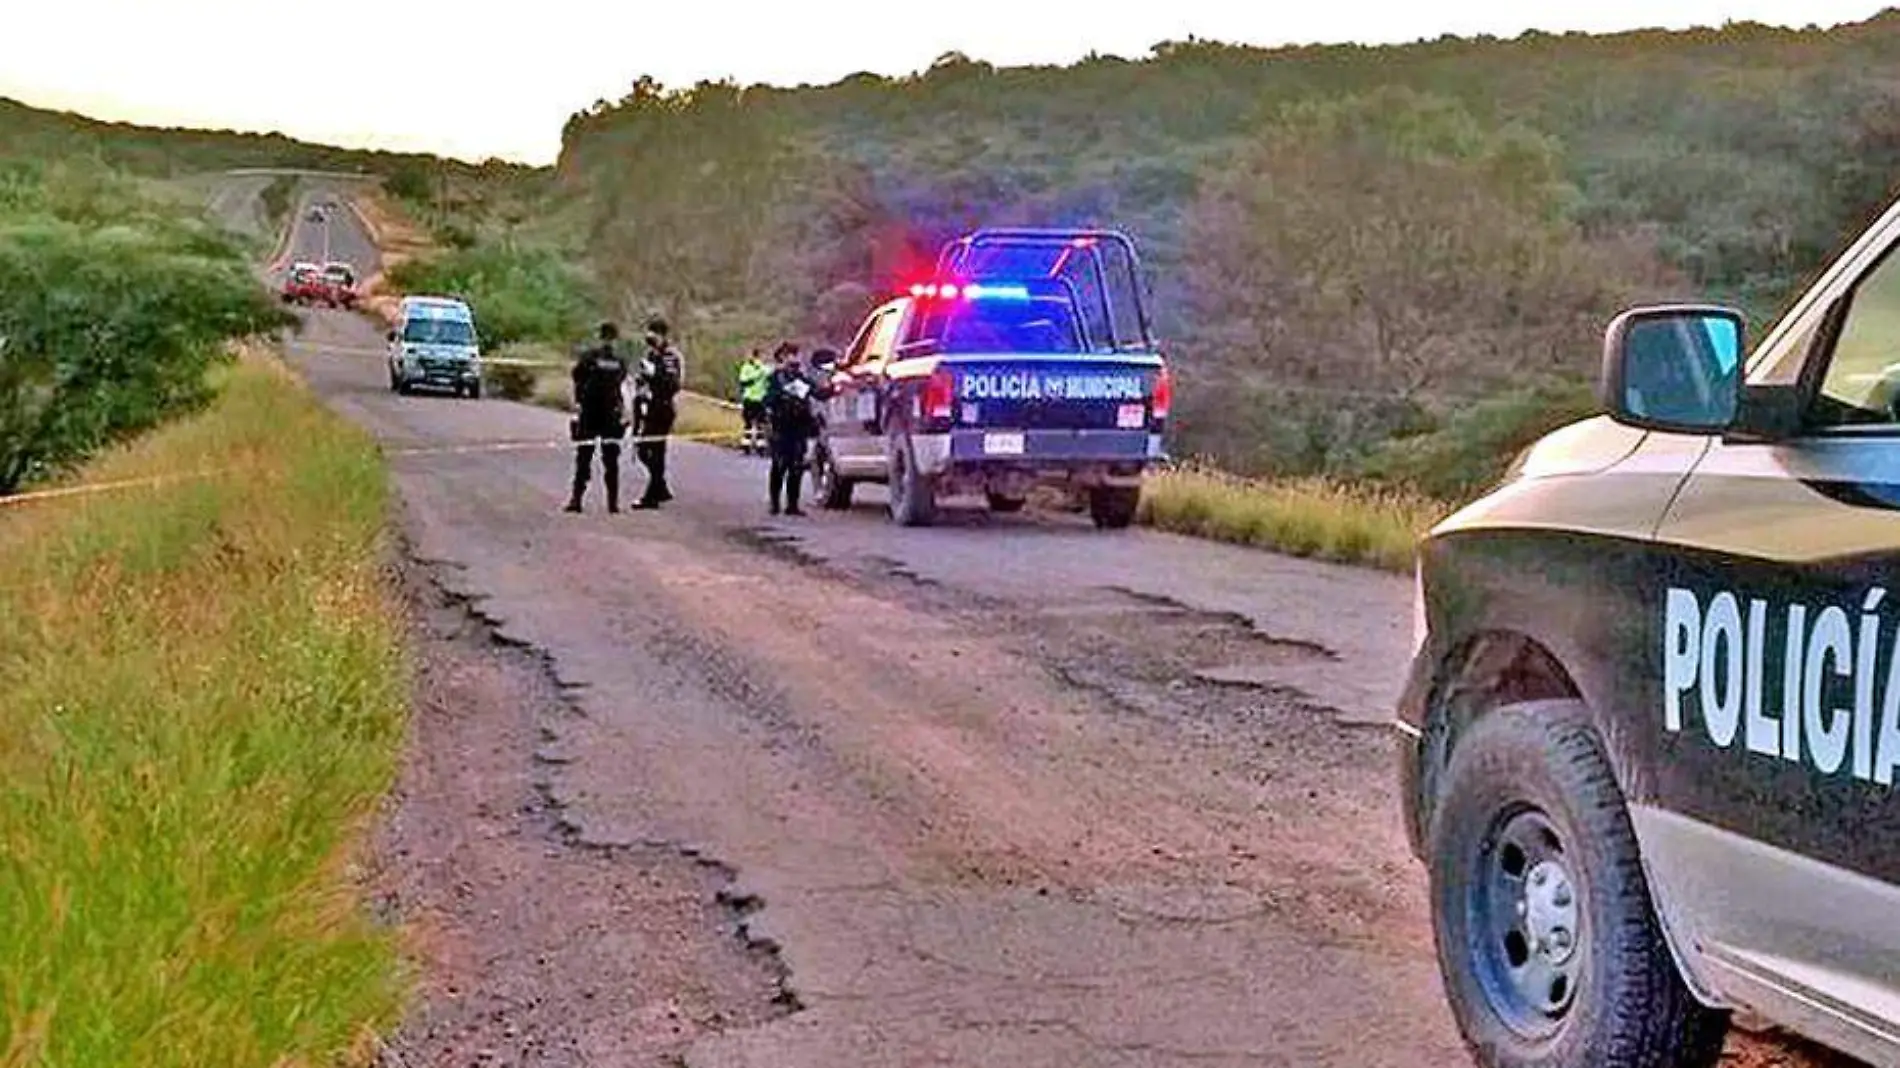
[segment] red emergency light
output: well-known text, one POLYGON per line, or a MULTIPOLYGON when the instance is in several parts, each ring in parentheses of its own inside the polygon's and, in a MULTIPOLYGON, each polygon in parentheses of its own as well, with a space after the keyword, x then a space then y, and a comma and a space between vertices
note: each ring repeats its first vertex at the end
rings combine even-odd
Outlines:
POLYGON ((918 299, 972 300, 983 299, 1030 300, 1030 293, 1025 286, 1013 284, 969 283, 963 284, 945 282, 941 283, 916 283, 909 287, 909 295, 918 299))

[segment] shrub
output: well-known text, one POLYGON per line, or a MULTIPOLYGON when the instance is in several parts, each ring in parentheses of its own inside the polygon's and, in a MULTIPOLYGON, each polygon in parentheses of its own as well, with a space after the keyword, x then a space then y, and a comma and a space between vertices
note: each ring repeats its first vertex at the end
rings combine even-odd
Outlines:
POLYGON ((501 243, 454 250, 442 254, 406 261, 389 270, 388 281, 403 292, 451 295, 469 301, 477 317, 485 349, 490 350, 519 341, 571 341, 587 328, 590 311, 596 305, 588 280, 553 250, 501 243))
POLYGON ((1394 439, 1375 448, 1359 466, 1360 475, 1443 499, 1469 498, 1499 477, 1515 454, 1550 431, 1601 411, 1589 384, 1565 378, 1534 384, 1478 401, 1449 415, 1438 428, 1428 433, 1394 439))

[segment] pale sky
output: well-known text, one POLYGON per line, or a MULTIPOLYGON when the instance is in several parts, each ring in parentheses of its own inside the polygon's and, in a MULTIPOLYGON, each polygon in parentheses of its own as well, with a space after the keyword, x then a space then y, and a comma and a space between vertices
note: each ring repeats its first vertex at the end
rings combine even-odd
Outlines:
POLYGON ((376 0, 3 0, 0 4, 0 95, 106 118, 156 124, 270 130, 330 143, 551 163, 565 118, 600 98, 617 99, 641 72, 674 86, 730 75, 743 83, 826 84, 860 70, 893 76, 917 71, 951 49, 1000 65, 1070 62, 1092 51, 1140 59, 1158 41, 1194 37, 1260 45, 1321 42, 1392 43, 1451 34, 1514 36, 1530 27, 1551 32, 1718 25, 1727 20, 1826 26, 1865 19, 1886 5, 1880 0, 1469 0, 1164 0, 933 0, 780 0, 771 4, 733 0, 535 0, 376 0))

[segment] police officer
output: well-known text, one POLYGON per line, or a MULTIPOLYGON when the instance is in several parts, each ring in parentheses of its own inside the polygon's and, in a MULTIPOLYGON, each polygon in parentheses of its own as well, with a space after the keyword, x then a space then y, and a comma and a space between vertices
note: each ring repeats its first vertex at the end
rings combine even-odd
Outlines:
POLYGON ((798 361, 799 347, 793 342, 784 342, 776 350, 777 365, 768 381, 765 400, 770 428, 769 448, 771 460, 769 479, 770 510, 773 515, 781 514, 781 501, 785 515, 802 516, 800 498, 808 445, 818 426, 814 408, 818 391, 815 383, 798 361))
POLYGON ((741 447, 743 452, 764 452, 765 435, 763 426, 765 414, 765 396, 768 380, 772 370, 760 356, 758 349, 754 348, 738 369, 738 375, 743 426, 741 447))
POLYGON ((669 326, 663 318, 655 315, 646 322, 646 352, 638 372, 638 384, 644 399, 644 407, 637 433, 636 455, 648 474, 647 486, 635 508, 653 509, 674 498, 666 478, 666 437, 671 434, 677 416, 676 399, 683 380, 683 357, 669 338, 669 326))
POLYGON ((590 479, 595 448, 598 443, 609 514, 619 512, 619 464, 621 439, 626 432, 624 389, 628 373, 627 362, 615 351, 619 332, 613 322, 600 324, 597 344, 581 352, 572 370, 573 402, 577 414, 570 422, 570 436, 576 445, 575 464, 570 498, 565 510, 574 514, 583 511, 583 499, 590 479))

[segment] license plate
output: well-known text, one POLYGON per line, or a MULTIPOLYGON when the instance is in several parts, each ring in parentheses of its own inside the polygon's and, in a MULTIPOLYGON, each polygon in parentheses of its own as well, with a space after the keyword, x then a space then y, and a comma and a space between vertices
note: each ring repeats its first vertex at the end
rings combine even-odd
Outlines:
POLYGON ((1013 433, 986 433, 984 437, 984 453, 992 455, 1021 455, 1024 450, 1024 435, 1018 431, 1013 433))
POLYGON ((1144 405, 1137 404, 1121 405, 1118 410, 1117 421, 1118 428, 1125 429, 1137 429, 1146 426, 1146 410, 1144 405))

